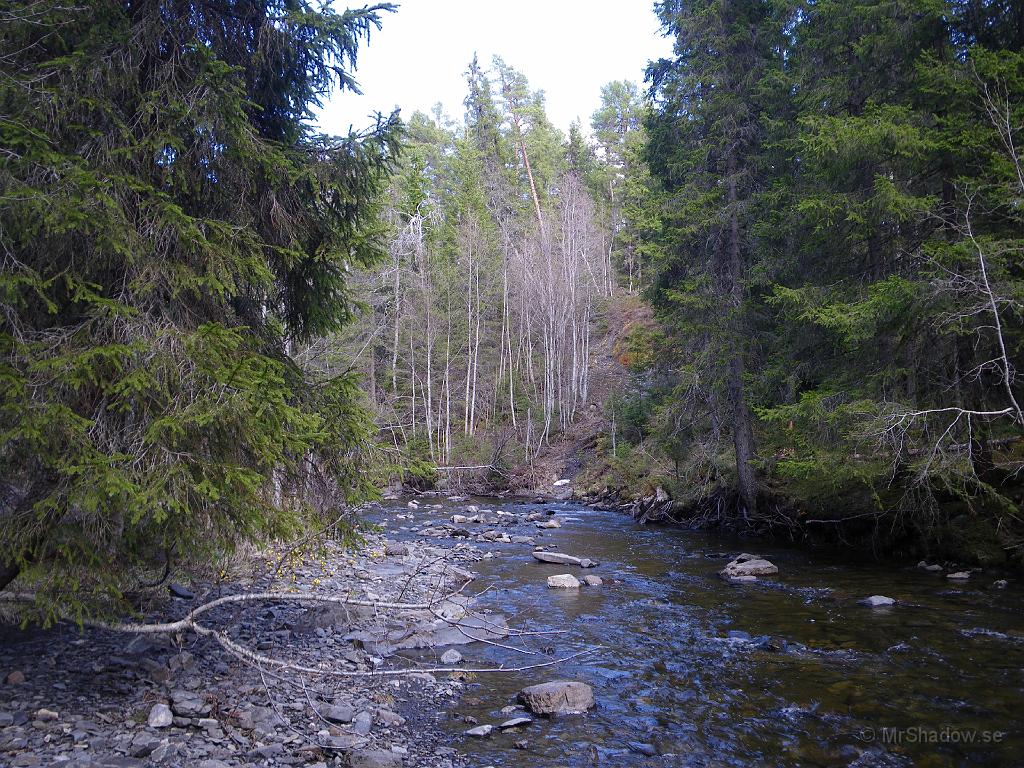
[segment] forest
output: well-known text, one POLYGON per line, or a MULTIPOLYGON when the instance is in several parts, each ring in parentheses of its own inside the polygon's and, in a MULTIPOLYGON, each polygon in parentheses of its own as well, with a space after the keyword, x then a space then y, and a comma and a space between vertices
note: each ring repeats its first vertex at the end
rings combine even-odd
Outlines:
POLYGON ((138 6, 98 1, 69 16, 47 3, 14 4, 5 14, 2 64, 3 318, 0 584, 28 583, 41 612, 64 610, 64 585, 89 585, 78 611, 121 595, 146 574, 216 557, 244 542, 290 538, 400 481, 408 487, 537 492, 566 476, 581 499, 634 505, 656 498, 659 515, 679 522, 797 538, 869 540, 891 551, 948 550, 977 561, 1018 562, 1024 546, 1020 383, 1024 174, 1024 12, 1016 2, 929 0, 664 1, 654 7, 674 54, 649 64, 646 83, 609 82, 589 123, 560 132, 546 115, 545 94, 503 59, 466 61, 464 112, 381 116, 374 127, 337 138, 316 132, 310 113, 334 88, 353 89, 357 48, 393 6, 330 12, 302 3, 258 4, 240 14, 199 3, 172 17, 138 6))
MULTIPOLYGON (((1024 622, 1024 159, 1024 4, 1015 0, 659 0, 650 4, 522 3, 481 27, 480 4, 441 0, 351 7, 328 0, 9 0, 0 4, 0 765, 375 768, 741 766, 1019 765, 1024 622), (499 31, 513 50, 527 18, 534 50, 556 32, 560 72, 482 46, 459 66, 460 102, 379 114, 337 136, 321 127, 331 108, 362 93, 364 50, 405 27, 441 52, 499 31), (664 49, 589 93, 593 113, 570 124, 544 86, 562 76, 582 92, 588 69, 635 46, 646 13, 664 49)), ((405 50, 386 61, 405 80, 434 63, 405 50)))

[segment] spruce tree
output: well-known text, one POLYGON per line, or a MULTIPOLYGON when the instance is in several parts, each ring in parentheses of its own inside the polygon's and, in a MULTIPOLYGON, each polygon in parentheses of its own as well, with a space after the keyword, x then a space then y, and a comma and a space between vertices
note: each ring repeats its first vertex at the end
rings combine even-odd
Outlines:
POLYGON ((754 203, 764 184, 761 157, 764 134, 765 83, 777 65, 778 30, 769 3, 758 0, 667 0, 655 6, 666 31, 675 38, 674 58, 656 63, 652 68, 656 105, 647 123, 650 136, 648 156, 652 172, 665 188, 669 239, 654 287, 656 301, 690 347, 688 357, 700 360, 700 376, 714 378, 708 410, 715 419, 720 406, 728 407, 739 506, 745 516, 753 516, 757 507, 756 450, 747 383, 751 352, 748 302, 752 274, 759 258, 753 225, 754 203))
POLYGON ((3 318, 0 322, 0 543, 1 585, 35 590, 43 618, 116 609, 128 592, 179 564, 216 558, 240 542, 296 533, 318 512, 312 491, 319 480, 326 484, 323 498, 340 502, 364 497, 373 478, 361 470, 373 430, 353 376, 301 365, 294 354, 308 340, 343 326, 354 314, 347 273, 381 254, 377 208, 397 145, 398 117, 380 118, 371 130, 338 138, 320 135, 312 128, 312 109, 336 86, 353 91, 357 48, 379 24, 384 5, 337 13, 303 0, 232 4, 197 2, 174 5, 95 0, 71 7, 9 2, 0 41, 5 76, 0 81, 0 179, 3 318))

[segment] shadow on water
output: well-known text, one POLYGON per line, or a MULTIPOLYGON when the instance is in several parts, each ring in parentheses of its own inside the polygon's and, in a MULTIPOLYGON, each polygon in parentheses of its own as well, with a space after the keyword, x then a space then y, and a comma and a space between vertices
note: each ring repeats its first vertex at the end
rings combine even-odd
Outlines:
MULTIPOLYGON (((496 724, 508 718, 501 713, 523 686, 552 679, 578 679, 593 685, 599 706, 588 715, 539 720, 523 730, 475 740, 462 734, 469 726, 458 716, 449 720, 453 743, 479 766, 749 766, 753 765, 848 766, 1008 766, 1024 764, 1024 601, 1019 587, 993 591, 983 573, 963 585, 950 582, 941 574, 869 564, 849 564, 800 551, 756 545, 683 530, 639 526, 625 516, 566 503, 554 505, 564 526, 536 536, 538 543, 602 563, 588 572, 601 576, 605 585, 574 590, 548 590, 546 576, 578 571, 570 566, 535 563, 526 544, 478 544, 496 555, 478 564, 484 606, 506 614, 514 626, 536 632, 565 631, 529 645, 560 657, 589 646, 601 646, 594 654, 557 667, 474 678, 454 714, 496 724), (780 574, 755 584, 731 585, 716 577, 725 553, 734 553, 750 547, 779 565, 780 574), (856 602, 873 593, 896 598, 896 607, 870 610, 856 602)), ((519 666, 545 659, 479 643, 461 648, 470 666, 519 666)), ((380 514, 394 537, 413 535, 401 527, 462 512, 463 505, 444 501, 445 509, 417 510, 413 521, 395 518, 410 511, 397 503, 380 514)), ((538 508, 535 504, 481 499, 479 504, 523 515, 538 508)))

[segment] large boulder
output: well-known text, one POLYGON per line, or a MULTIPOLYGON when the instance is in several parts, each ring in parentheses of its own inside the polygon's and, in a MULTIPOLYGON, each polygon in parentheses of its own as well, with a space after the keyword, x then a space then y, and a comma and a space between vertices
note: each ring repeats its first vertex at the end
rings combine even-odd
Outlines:
POLYGON ((523 688, 518 695, 519 701, 536 714, 564 714, 585 712, 596 705, 593 690, 589 685, 578 681, 553 681, 523 688))
POLYGON ((547 585, 549 588, 564 589, 579 589, 582 583, 574 576, 570 574, 557 575, 549 576, 547 580, 547 585))
POLYGON ((726 565, 720 573, 723 578, 732 579, 743 577, 754 577, 777 574, 779 569, 771 562, 758 556, 744 553, 738 556, 726 565))

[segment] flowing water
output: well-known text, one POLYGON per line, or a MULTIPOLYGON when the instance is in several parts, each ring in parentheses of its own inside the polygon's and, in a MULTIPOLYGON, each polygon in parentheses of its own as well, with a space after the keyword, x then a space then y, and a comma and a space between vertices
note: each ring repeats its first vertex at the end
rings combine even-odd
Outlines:
MULTIPOLYGON (((483 604, 508 616, 513 627, 535 631, 565 630, 565 634, 531 638, 530 647, 562 657, 589 646, 601 646, 594 654, 555 667, 474 677, 449 721, 453 743, 478 766, 901 766, 1024 766, 1024 591, 1012 581, 1006 590, 991 589, 992 575, 976 574, 967 583, 953 583, 940 574, 868 563, 850 563, 823 555, 664 527, 640 526, 626 516, 573 503, 536 504, 495 499, 474 501, 482 507, 523 514, 553 507, 564 526, 536 536, 537 542, 561 552, 600 561, 600 567, 588 570, 534 562, 527 544, 476 544, 495 555, 477 565, 483 604), (477 739, 463 735, 468 726, 457 714, 495 725, 510 717, 501 713, 523 686, 555 679, 579 679, 593 685, 598 705, 588 715, 538 719, 524 730, 477 739), (729 584, 716 577, 725 555, 752 550, 777 564, 781 573, 752 584, 729 584), (545 577, 558 573, 599 574, 606 584, 572 591, 548 589, 545 577), (870 609, 856 602, 876 593, 897 599, 893 608, 870 609)), ((445 509, 409 510, 399 501, 381 509, 381 520, 397 539, 413 535, 410 529, 464 511, 464 505, 442 500, 445 509)), ((479 643, 461 648, 468 666, 521 666, 545 659, 479 643)), ((507 532, 538 535, 535 529, 516 526, 507 532)))

